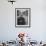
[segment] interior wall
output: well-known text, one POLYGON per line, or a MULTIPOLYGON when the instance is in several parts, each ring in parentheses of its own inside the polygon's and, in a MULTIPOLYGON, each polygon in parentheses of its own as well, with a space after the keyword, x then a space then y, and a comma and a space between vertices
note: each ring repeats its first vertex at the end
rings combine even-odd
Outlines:
POLYGON ((5 40, 5 41, 8 40, 15 40, 16 39, 19 32, 24 32, 30 34, 29 37, 30 35, 31 39, 39 41, 44 40, 42 41, 46 40, 46 36, 45 38, 46 32, 46 8, 45 4, 46 6, 45 0, 17 0, 13 5, 9 2, 7 1, 9 0, 0 0, 0 41, 5 40), (29 28, 16 28, 15 25, 15 8, 31 8, 31 27, 29 28))

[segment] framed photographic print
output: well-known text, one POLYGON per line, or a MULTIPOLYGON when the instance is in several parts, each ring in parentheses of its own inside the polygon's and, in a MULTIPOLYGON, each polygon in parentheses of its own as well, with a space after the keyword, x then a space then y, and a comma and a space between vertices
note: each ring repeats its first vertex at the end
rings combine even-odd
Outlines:
POLYGON ((15 8, 15 26, 18 27, 30 27, 30 23, 31 19, 30 21, 31 16, 30 12, 31 13, 30 11, 32 10, 29 8, 15 8))

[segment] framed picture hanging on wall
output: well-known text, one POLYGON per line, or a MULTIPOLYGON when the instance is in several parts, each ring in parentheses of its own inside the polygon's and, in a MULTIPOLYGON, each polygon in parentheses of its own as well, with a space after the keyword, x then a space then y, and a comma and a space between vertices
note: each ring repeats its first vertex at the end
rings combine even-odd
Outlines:
POLYGON ((15 27, 30 27, 30 26, 31 22, 30 24, 31 20, 31 9, 29 8, 15 8, 15 27))

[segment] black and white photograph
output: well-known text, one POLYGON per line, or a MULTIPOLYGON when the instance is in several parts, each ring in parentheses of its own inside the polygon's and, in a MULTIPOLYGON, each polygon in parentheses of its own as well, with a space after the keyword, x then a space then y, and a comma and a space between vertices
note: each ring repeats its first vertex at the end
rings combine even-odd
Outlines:
POLYGON ((31 17, 30 12, 30 8, 16 8, 15 11, 16 15, 15 13, 15 26, 18 27, 30 27, 30 15, 31 17))

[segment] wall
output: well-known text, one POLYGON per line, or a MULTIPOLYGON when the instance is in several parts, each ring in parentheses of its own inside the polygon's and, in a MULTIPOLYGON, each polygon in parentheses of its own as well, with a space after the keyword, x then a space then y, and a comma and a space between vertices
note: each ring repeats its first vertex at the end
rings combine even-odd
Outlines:
POLYGON ((0 41, 5 40, 15 40, 19 32, 23 32, 22 31, 31 35, 31 39, 39 41, 42 40, 44 40, 42 41, 46 40, 46 35, 45 37, 46 33, 46 8, 45 4, 46 6, 45 2, 46 2, 45 0, 17 0, 17 2, 12 5, 11 3, 6 0, 0 0, 0 41), (31 27, 29 28, 16 28, 15 25, 15 8, 31 8, 31 27))

